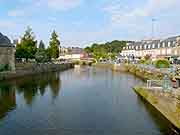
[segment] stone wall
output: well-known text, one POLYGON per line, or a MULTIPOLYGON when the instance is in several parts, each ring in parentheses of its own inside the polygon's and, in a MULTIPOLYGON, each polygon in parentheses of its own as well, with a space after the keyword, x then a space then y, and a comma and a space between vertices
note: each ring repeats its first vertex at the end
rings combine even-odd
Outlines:
POLYGON ((4 80, 11 79, 24 76, 29 75, 41 73, 50 72, 57 71, 61 71, 69 69, 74 67, 75 66, 71 63, 66 63, 68 64, 33 64, 29 66, 24 68, 20 68, 15 71, 17 72, 4 72, 0 73, 0 80, 4 80))
POLYGON ((7 65, 8 64, 10 68, 10 70, 14 71, 15 69, 15 54, 14 56, 15 52, 15 48, 13 47, 0 47, 0 64, 3 65, 7 65))

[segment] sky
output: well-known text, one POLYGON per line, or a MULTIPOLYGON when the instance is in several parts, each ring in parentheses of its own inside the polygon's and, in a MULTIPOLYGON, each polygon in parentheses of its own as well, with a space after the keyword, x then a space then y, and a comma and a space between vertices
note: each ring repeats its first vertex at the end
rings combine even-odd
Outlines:
POLYGON ((153 37, 158 38, 166 38, 172 36, 180 35, 180 0, 0 0, 0 32, 6 35, 12 39, 19 38, 24 32, 29 25, 32 28, 37 40, 43 40, 47 45, 49 41, 51 33, 54 29, 58 34, 61 42, 61 46, 75 46, 84 47, 90 45, 95 42, 97 43, 101 43, 114 40, 136 40, 149 39, 153 37), (152 24, 154 24, 154 32, 152 32, 152 24))

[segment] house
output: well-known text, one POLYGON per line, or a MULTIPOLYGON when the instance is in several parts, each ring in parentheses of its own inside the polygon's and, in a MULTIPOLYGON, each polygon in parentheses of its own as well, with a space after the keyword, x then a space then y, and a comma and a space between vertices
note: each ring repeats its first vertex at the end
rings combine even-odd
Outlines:
POLYGON ((1 33, 0 34, 0 68, 5 67, 5 66, 8 67, 8 70, 15 71, 15 47, 11 42, 9 38, 5 36, 1 33))
POLYGON ((124 47, 121 53, 121 56, 126 57, 132 57, 130 56, 139 57, 143 57, 147 55, 151 55, 154 59, 161 57, 169 57, 180 56, 180 36, 174 36, 176 37, 172 37, 162 40, 144 40, 136 42, 133 42, 126 45, 126 47, 124 47))
POLYGON ((82 60, 80 59, 84 58, 85 55, 82 48, 76 47, 70 47, 66 49, 69 50, 64 53, 61 53, 60 57, 58 58, 61 59, 65 59, 78 60, 82 60))

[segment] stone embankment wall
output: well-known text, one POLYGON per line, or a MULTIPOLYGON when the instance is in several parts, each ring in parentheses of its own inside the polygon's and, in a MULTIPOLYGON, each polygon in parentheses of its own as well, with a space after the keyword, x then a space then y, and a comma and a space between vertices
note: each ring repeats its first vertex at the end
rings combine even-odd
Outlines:
POLYGON ((109 68, 113 70, 114 71, 128 72, 127 71, 127 70, 125 66, 123 65, 125 64, 108 64, 99 63, 95 64, 96 67, 103 68, 109 68))
POLYGON ((46 72, 61 71, 69 69, 74 67, 75 66, 71 63, 67 63, 65 64, 21 64, 20 66, 20 64, 16 67, 16 71, 14 72, 1 72, 0 75, 0 80, 4 80, 11 79, 23 76, 28 75, 36 74, 46 72))
POLYGON ((131 64, 126 64, 124 65, 126 70, 126 71, 132 74, 133 74, 138 77, 146 81, 147 80, 162 80, 164 75, 160 72, 147 70, 140 68, 138 66, 131 64))
POLYGON ((180 100, 178 98, 172 97, 172 94, 167 92, 164 92, 156 90, 150 90, 146 88, 140 87, 134 87, 135 92, 140 96, 146 101, 150 104, 171 123, 176 130, 180 133, 180 100))
POLYGON ((138 66, 131 64, 105 64, 100 63, 96 64, 96 67, 105 68, 109 68, 113 70, 114 71, 127 72, 132 74, 146 81, 147 80, 161 80, 163 78, 163 74, 159 72, 149 71, 138 67, 138 66))

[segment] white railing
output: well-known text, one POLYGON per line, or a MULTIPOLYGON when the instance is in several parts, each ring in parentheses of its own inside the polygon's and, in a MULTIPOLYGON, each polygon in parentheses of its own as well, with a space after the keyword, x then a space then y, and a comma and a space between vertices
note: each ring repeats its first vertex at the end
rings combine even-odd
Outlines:
POLYGON ((162 88, 163 86, 163 80, 147 80, 147 88, 162 88))

